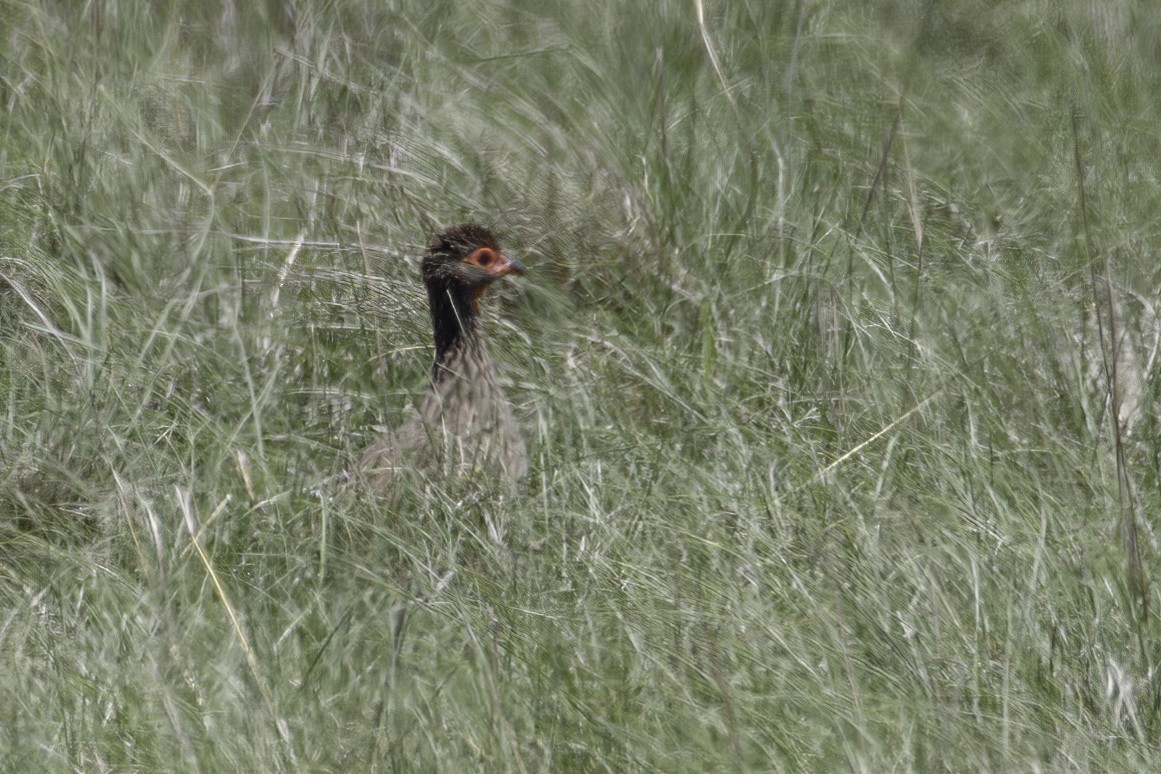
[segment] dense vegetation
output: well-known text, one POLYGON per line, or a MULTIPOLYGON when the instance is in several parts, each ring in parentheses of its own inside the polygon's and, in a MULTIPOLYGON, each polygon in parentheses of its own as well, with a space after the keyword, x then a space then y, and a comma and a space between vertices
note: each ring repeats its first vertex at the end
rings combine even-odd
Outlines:
POLYGON ((485 2, 4 2, 0 7, 0 762, 4 770, 885 771, 1155 771, 1161 769, 1157 546, 1161 444, 1155 419, 1161 273, 1161 8, 1148 3, 673 0, 645 3, 485 2), (530 441, 533 472, 515 492, 498 493, 471 480, 430 483, 385 504, 341 484, 341 472, 378 426, 396 424, 424 386, 432 350, 416 261, 434 228, 469 219, 485 221, 533 271, 488 299, 491 345, 530 441))

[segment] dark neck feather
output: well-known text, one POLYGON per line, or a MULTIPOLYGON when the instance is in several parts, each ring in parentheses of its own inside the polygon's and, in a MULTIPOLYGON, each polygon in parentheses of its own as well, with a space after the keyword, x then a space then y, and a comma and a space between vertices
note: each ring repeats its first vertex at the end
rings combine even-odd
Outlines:
POLYGON ((428 292, 435 339, 436 354, 433 376, 438 382, 445 371, 440 367, 445 365, 466 347, 479 346, 482 342, 479 318, 469 293, 449 285, 440 283, 428 283, 428 292))

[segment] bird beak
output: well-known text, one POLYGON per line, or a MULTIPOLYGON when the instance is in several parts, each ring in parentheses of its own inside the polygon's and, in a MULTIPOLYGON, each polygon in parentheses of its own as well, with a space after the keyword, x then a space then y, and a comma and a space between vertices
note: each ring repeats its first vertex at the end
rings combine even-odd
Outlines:
POLYGON ((526 273, 526 267, 518 260, 506 256, 502 256, 503 260, 498 269, 498 274, 513 274, 522 275, 526 273))

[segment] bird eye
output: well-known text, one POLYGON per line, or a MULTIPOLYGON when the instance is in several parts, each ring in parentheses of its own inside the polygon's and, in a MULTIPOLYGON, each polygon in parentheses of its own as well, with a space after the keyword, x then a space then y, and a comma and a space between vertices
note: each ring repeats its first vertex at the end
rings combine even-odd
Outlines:
POLYGON ((472 263, 482 268, 491 268, 497 262, 498 257, 496 252, 488 248, 480 248, 469 257, 468 262, 472 263))

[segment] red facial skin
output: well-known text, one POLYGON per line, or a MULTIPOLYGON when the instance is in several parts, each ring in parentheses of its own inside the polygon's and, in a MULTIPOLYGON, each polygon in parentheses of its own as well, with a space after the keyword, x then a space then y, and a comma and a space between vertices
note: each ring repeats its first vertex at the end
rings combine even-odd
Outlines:
MULTIPOLYGON (((498 250, 490 247, 480 247, 464 258, 463 262, 480 268, 490 272, 498 277, 511 273, 524 274, 524 267, 520 262, 510 259, 498 250)), ((474 291, 472 299, 473 306, 478 313, 479 310, 478 300, 487 286, 483 285, 474 291)))

